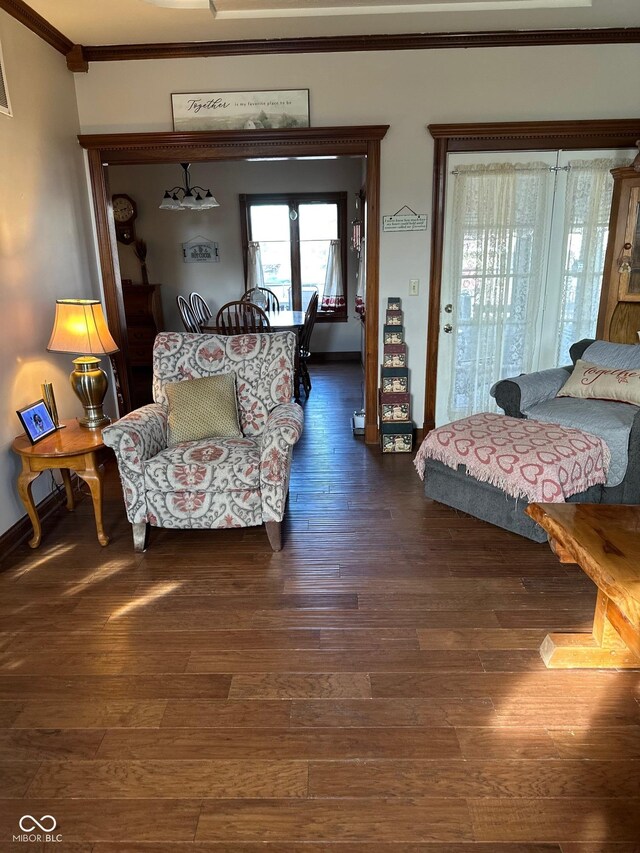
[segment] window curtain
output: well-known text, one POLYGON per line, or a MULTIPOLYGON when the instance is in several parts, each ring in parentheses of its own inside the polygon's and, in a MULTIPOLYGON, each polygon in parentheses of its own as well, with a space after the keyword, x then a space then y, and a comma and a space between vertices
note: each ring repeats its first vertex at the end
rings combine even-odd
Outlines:
POLYGON ((261 257, 261 251, 259 242, 255 241, 249 241, 247 251, 247 290, 258 287, 264 288, 264 276, 261 257))
POLYGON ((345 306, 344 290, 342 278, 342 273, 340 259, 340 240, 331 240, 329 246, 325 278, 325 282, 321 305, 321 310, 328 311, 334 311, 345 306))
POLYGON ((453 299, 451 343, 455 362, 447 406, 448 419, 453 421, 476 412, 495 411, 495 404, 489 393, 492 384, 501 377, 520 374, 531 369, 536 351, 544 284, 548 226, 549 194, 553 192, 553 174, 544 162, 460 166, 456 171, 452 197, 452 221, 446 275, 450 277, 453 299))
POLYGON ((364 317, 366 308, 366 250, 365 239, 361 239, 358 258, 357 279, 357 286, 355 300, 355 310, 360 316, 364 317))
POLYGON ((613 188, 613 179, 609 171, 617 166, 625 165, 624 161, 603 158, 592 160, 570 160, 567 181, 563 243, 564 250, 556 359, 558 365, 569 362, 569 348, 574 342, 586 337, 594 336, 598 314, 613 188))

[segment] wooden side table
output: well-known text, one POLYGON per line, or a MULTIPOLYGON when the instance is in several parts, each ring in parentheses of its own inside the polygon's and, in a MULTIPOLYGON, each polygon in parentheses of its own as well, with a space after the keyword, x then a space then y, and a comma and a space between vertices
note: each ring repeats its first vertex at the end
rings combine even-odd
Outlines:
POLYGON ((61 422, 66 426, 33 445, 25 435, 14 438, 12 449, 22 458, 22 471, 18 478, 18 490, 33 526, 34 534, 28 543, 31 548, 37 548, 41 540, 41 526, 31 489, 32 482, 45 470, 60 469, 65 489, 68 510, 72 511, 75 506, 70 471, 74 471, 89 487, 93 503, 98 541, 105 547, 109 541, 103 530, 102 511, 103 478, 99 456, 105 449, 100 430, 81 428, 76 419, 61 422))

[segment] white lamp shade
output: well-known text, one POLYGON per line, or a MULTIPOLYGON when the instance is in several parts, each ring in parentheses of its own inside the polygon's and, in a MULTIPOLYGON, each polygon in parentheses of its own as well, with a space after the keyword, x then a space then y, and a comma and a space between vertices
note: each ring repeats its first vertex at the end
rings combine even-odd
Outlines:
POLYGON ((56 310, 53 330, 47 347, 47 351, 83 354, 113 354, 119 350, 110 333, 102 309, 101 303, 97 300, 83 299, 61 299, 56 301, 56 310))
POLYGON ((171 209, 179 209, 180 206, 178 201, 173 198, 167 191, 164 196, 164 197, 159 207, 164 210, 171 209))

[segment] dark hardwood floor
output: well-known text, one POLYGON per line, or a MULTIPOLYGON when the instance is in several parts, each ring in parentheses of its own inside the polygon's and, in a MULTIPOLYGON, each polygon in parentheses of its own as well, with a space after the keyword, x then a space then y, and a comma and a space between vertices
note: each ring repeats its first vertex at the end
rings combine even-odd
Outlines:
POLYGON ((561 566, 547 549, 425 500, 410 455, 384 456, 351 436, 348 416, 360 405, 360 374, 353 365, 314 366, 305 432, 294 461, 284 551, 272 554, 264 529, 200 532, 153 531, 147 554, 134 554, 116 479, 111 475, 105 521, 112 542, 103 550, 96 541, 90 502, 84 499, 73 515, 61 510, 44 527, 43 544, 33 553, 25 545, 6 560, 0 583, 0 849, 118 853, 319 853, 636 853, 640 848, 640 672, 546 671, 536 650, 547 631, 588 628, 596 590, 577 568, 561 566), (23 815, 55 816, 63 843, 11 843, 23 815))

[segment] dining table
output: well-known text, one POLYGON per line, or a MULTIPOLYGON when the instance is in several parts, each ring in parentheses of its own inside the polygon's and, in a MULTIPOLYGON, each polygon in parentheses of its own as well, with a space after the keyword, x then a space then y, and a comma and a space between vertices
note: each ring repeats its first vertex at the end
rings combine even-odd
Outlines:
POLYGON ((265 311, 272 330, 281 331, 293 331, 297 333, 301 330, 304 325, 305 317, 305 312, 296 310, 283 309, 274 311, 265 311))
MULTIPOLYGON (((305 320, 305 312, 296 310, 284 309, 272 311, 264 311, 269 321, 270 328, 265 331, 292 331, 299 335, 305 320)), ((205 333, 218 333, 218 330, 212 317, 212 322, 201 327, 201 331, 205 333)))

